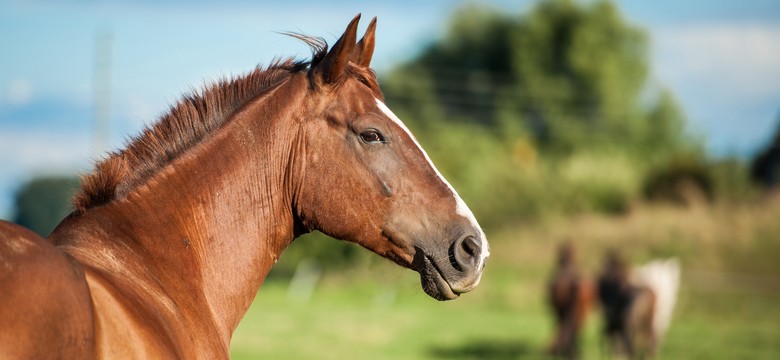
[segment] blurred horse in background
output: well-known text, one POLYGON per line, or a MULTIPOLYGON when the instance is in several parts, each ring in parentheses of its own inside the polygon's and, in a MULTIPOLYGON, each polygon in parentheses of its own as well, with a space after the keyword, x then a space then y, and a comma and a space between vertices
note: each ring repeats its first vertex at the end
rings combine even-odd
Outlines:
POLYGON ((598 295, 604 318, 604 339, 609 353, 613 355, 622 355, 632 358, 654 357, 659 345, 670 323, 679 285, 680 268, 677 259, 655 260, 632 270, 616 251, 611 251, 607 256, 604 268, 598 279, 598 295))
POLYGON ((231 337, 270 270, 284 250, 296 237, 314 230, 355 243, 418 273, 423 291, 439 300, 454 299, 478 286, 489 252, 485 235, 464 202, 440 174, 411 133, 383 102, 383 95, 369 65, 374 49, 375 20, 371 22, 362 39, 357 41, 357 15, 331 49, 321 39, 292 34, 313 47, 311 61, 283 60, 237 78, 223 81, 182 100, 123 149, 108 155, 82 182, 82 188, 74 200, 75 209, 46 240, 12 223, 0 221, 0 359, 100 358, 121 359, 228 358, 231 337))
POLYGON ((578 265, 576 249, 570 241, 559 246, 556 267, 548 285, 548 302, 553 312, 556 327, 553 339, 549 347, 550 354, 568 359, 578 358, 580 350, 579 339, 581 330, 592 307, 595 295, 593 282, 587 277, 582 275, 578 265))

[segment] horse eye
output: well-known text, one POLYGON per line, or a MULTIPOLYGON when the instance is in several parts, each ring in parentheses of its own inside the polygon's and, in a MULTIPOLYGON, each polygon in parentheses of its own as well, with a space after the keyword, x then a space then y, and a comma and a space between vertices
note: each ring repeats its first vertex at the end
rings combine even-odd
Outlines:
POLYGON ((372 130, 365 130, 360 133, 360 139, 366 143, 375 143, 384 142, 384 139, 382 135, 376 130, 370 129, 372 130))

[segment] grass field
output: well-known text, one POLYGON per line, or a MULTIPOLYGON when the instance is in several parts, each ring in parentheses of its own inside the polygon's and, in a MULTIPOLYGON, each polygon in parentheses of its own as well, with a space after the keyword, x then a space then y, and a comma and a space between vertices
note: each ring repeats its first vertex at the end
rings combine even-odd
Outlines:
MULTIPOLYGON (((346 273, 325 273, 309 299, 291 297, 287 281, 278 280, 266 282, 233 338, 232 354, 235 359, 267 358, 272 359, 528 359, 545 358, 544 349, 551 336, 552 322, 545 304, 545 283, 550 272, 556 247, 563 240, 572 239, 580 250, 584 269, 591 274, 597 274, 605 249, 618 246, 635 264, 656 257, 677 256, 683 265, 682 282, 674 319, 659 354, 661 359, 780 359, 780 199, 747 205, 722 204, 684 209, 638 206, 622 216, 585 215, 574 218, 549 219, 535 224, 518 224, 502 229, 485 229, 492 244, 492 255, 480 287, 454 301, 441 303, 428 298, 420 289, 417 275, 378 258, 346 273)), ((607 358, 600 351, 599 314, 597 309, 590 317, 583 341, 584 359, 607 358)), ((292 246, 306 246, 304 241, 292 246)))

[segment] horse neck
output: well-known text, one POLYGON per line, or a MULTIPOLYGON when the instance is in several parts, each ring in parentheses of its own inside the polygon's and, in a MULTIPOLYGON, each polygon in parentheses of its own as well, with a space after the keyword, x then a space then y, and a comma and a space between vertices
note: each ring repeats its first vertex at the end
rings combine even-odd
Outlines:
POLYGON ((200 302, 195 307, 205 307, 211 314, 221 338, 229 343, 230 336, 251 303, 263 280, 284 249, 295 238, 292 206, 297 166, 296 155, 299 149, 298 122, 293 119, 292 104, 280 106, 279 96, 295 99, 289 90, 277 89, 275 94, 268 94, 257 99, 235 114, 222 128, 163 169, 146 183, 122 199, 92 210, 58 229, 51 237, 54 241, 87 265, 113 273, 133 274, 143 290, 160 288, 160 295, 167 296, 174 304, 200 302), (86 227, 91 229, 85 234, 72 228, 86 227), (267 105, 271 102, 276 109, 269 110, 267 105), (103 234, 95 237, 89 234, 103 234))

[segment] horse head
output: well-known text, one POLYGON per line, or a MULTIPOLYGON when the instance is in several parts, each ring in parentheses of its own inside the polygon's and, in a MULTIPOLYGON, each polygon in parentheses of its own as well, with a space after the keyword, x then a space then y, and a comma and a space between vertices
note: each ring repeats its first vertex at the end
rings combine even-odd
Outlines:
POLYGON ((489 254, 489 247, 484 234, 468 207, 439 172, 409 130, 385 104, 374 74, 369 67, 374 48, 376 19, 372 20, 363 38, 356 43, 359 14, 331 49, 315 55, 307 75, 310 89, 306 99, 310 112, 302 121, 301 160, 304 164, 296 192, 294 209, 298 223, 307 231, 318 230, 333 237, 354 242, 401 265, 419 272, 424 292, 439 300, 453 299, 477 286, 489 254))

